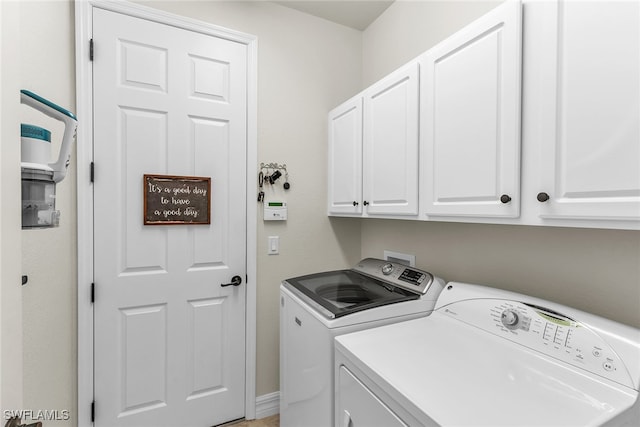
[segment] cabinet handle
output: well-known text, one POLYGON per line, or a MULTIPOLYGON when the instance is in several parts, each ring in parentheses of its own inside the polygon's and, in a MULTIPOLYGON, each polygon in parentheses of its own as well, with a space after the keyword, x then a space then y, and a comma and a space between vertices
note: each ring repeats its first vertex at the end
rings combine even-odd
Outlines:
POLYGON ((539 192, 537 196, 537 200, 540 202, 545 202, 549 200, 550 198, 550 197, 547 193, 543 192, 539 192))
POLYGON ((354 207, 359 205, 359 203, 355 201, 353 201, 353 205, 354 207))
POLYGON ((369 202, 368 201, 364 201, 363 204, 364 206, 368 206, 369 204, 369 202))
POLYGON ((500 201, 504 204, 510 203, 509 202, 513 199, 508 195, 505 194, 500 197, 500 201))

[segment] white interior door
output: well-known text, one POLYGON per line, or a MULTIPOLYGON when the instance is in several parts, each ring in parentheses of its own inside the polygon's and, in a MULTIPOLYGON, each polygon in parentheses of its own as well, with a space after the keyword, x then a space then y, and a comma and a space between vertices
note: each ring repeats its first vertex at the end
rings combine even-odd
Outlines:
POLYGON ((212 426, 245 415, 245 341, 247 86, 247 45, 96 8, 93 15, 94 63, 94 150, 95 172, 94 190, 95 270, 95 424, 99 426, 212 426), (143 174, 211 177, 211 223, 207 225, 143 225, 143 174), (240 286, 220 287, 237 274, 244 280, 240 286))

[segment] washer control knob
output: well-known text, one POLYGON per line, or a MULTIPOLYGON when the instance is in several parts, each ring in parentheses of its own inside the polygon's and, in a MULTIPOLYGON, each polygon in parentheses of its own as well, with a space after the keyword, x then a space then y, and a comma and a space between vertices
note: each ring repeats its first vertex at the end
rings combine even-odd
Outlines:
POLYGON ((391 263, 387 263, 382 266, 382 272, 384 275, 388 275, 392 273, 393 271, 393 266, 391 263))
POLYGON ((517 312, 513 310, 509 309, 502 312, 501 318, 503 325, 509 329, 517 329, 519 321, 519 317, 517 312))

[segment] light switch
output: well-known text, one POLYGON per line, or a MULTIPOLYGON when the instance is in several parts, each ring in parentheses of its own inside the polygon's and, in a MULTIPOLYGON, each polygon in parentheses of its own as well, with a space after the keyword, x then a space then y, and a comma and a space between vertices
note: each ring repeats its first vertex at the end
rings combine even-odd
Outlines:
POLYGON ((279 236, 269 236, 268 239, 268 252, 266 252, 270 255, 275 255, 279 254, 279 236))

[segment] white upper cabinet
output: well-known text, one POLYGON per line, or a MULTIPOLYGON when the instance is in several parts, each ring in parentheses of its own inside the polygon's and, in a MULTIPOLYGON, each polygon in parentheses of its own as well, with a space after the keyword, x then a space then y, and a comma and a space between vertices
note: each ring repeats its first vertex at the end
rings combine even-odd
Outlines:
POLYGON ((360 215, 362 211, 362 99, 360 95, 341 105, 330 112, 328 118, 329 126, 328 133, 329 143, 328 162, 329 166, 328 173, 328 214, 341 214, 360 215))
POLYGON ((530 143, 539 148, 536 189, 526 197, 537 198, 538 213, 544 220, 562 218, 597 220, 616 220, 621 223, 640 221, 640 2, 636 1, 579 1, 557 1, 534 4, 530 43, 533 60, 525 71, 530 73, 524 75, 533 79, 531 95, 533 136, 530 143))
POLYGON ((328 209, 329 215, 345 215, 386 217, 411 216, 418 217, 418 129, 419 67, 416 61, 395 71, 360 94, 329 112, 329 128, 328 209))
POLYGON ((518 217, 520 210, 520 112, 522 37, 522 8, 519 1, 508 1, 437 45, 420 57, 421 73, 421 175, 420 182, 424 196, 421 212, 430 216, 500 217, 518 217))
POLYGON ((631 229, 640 229, 640 1, 508 0, 475 21, 329 113, 329 214, 447 221, 631 229))
POLYGON ((364 177, 363 201, 367 215, 418 215, 418 189, 419 139, 418 135, 419 115, 419 67, 417 62, 412 62, 382 79, 364 92, 364 124, 363 169, 364 177))

